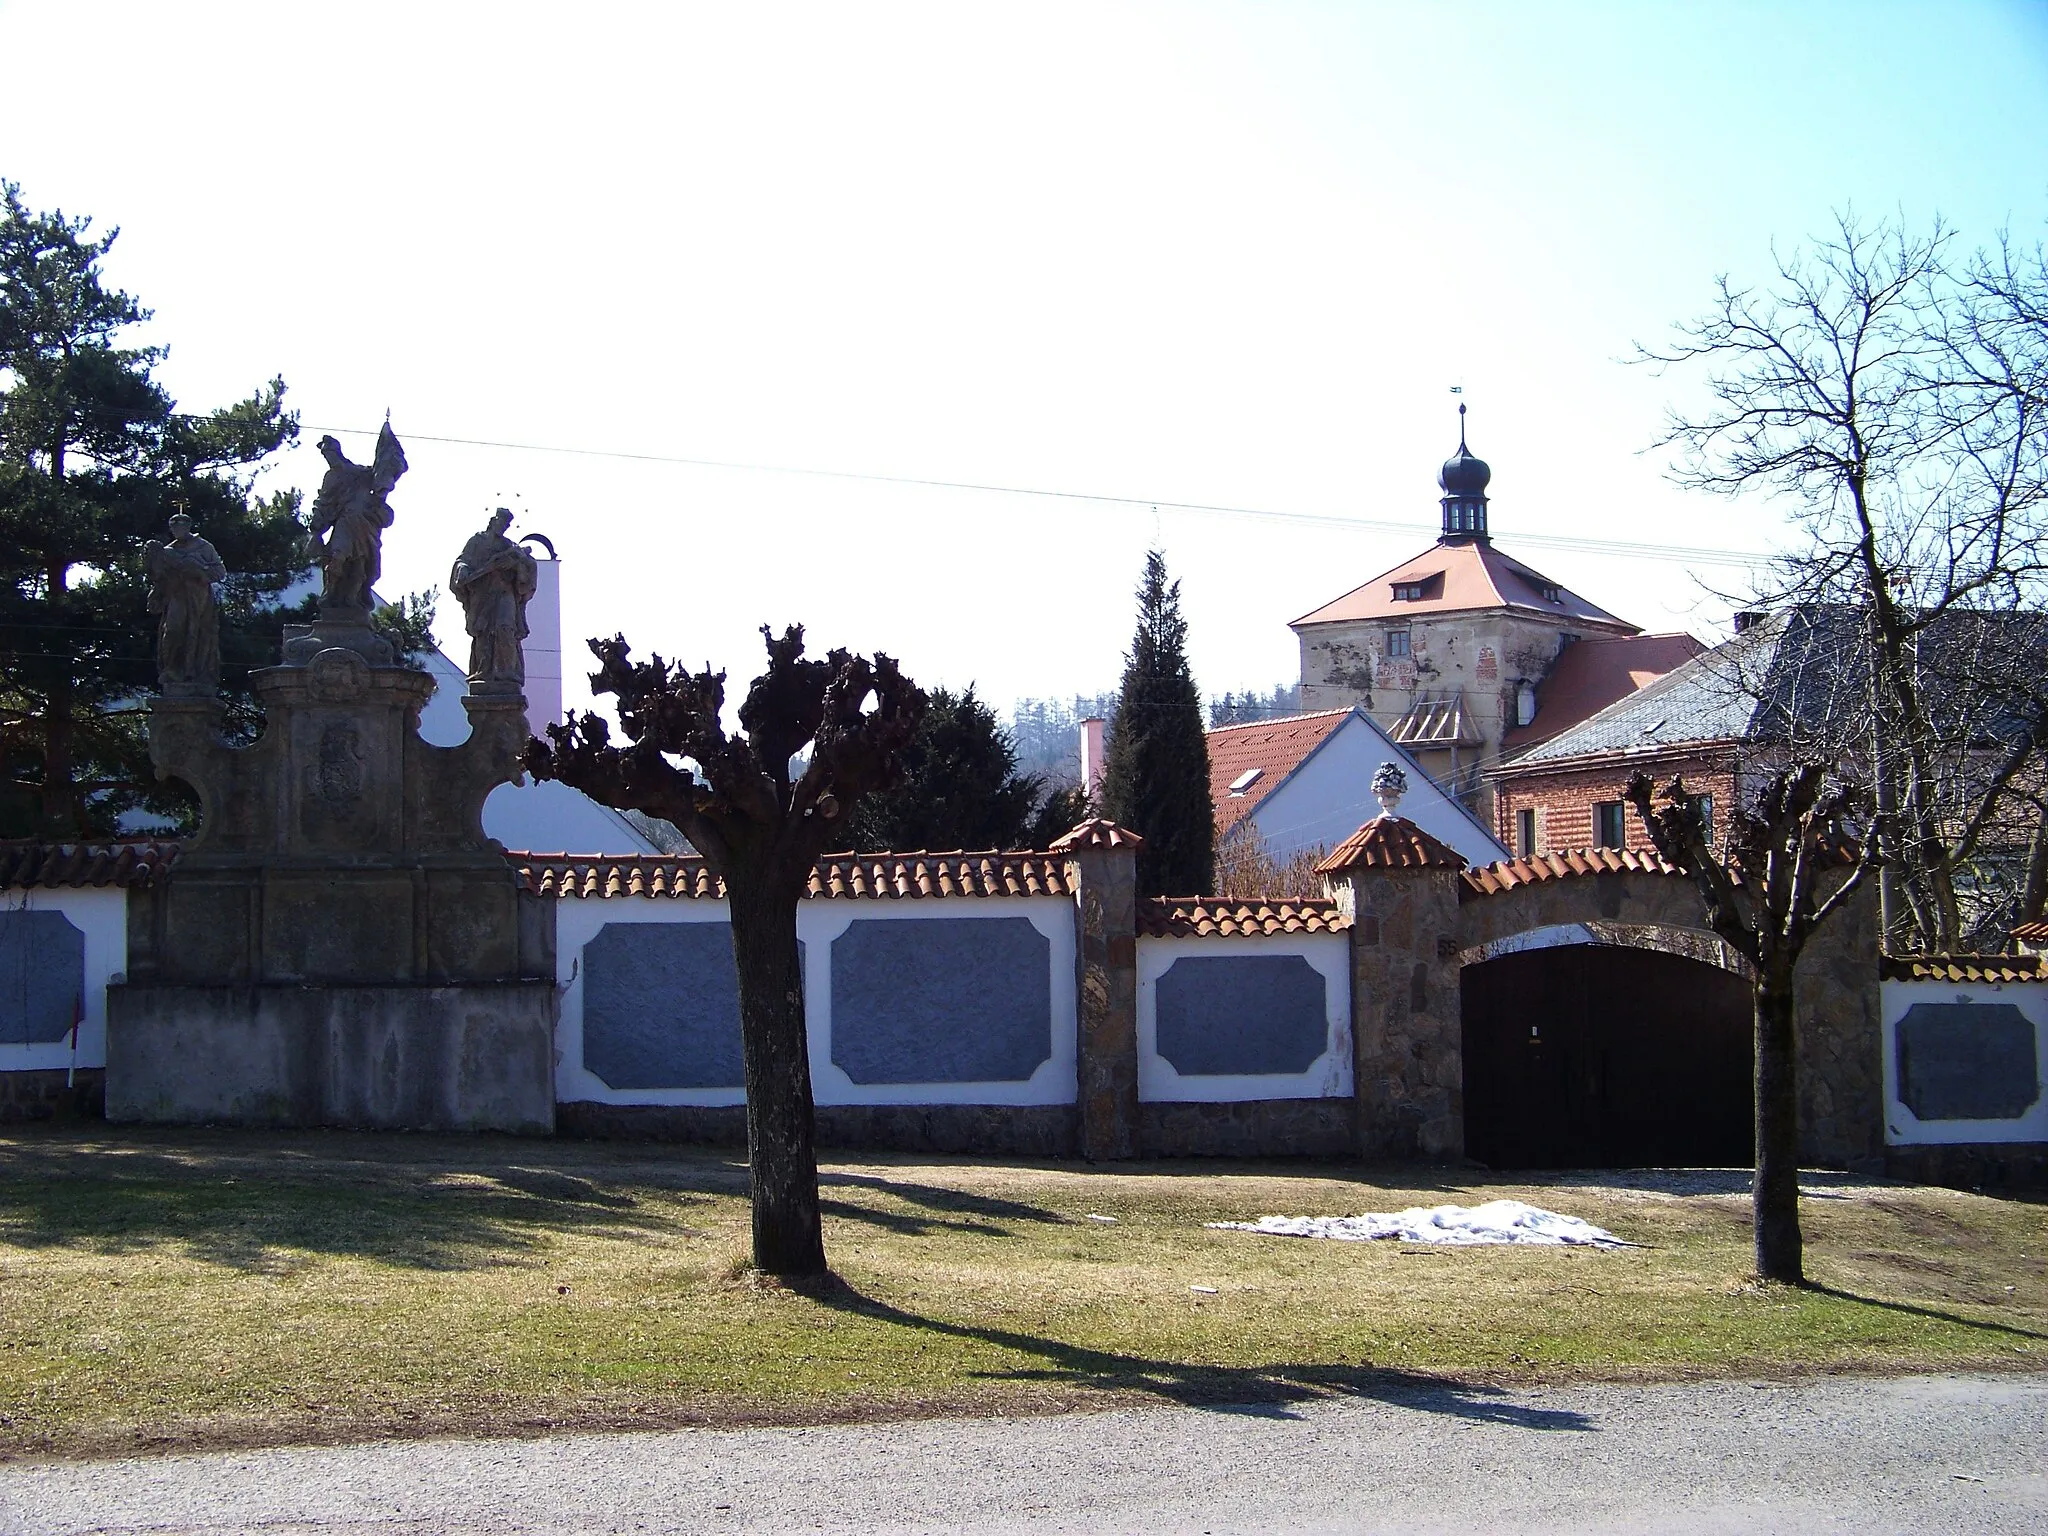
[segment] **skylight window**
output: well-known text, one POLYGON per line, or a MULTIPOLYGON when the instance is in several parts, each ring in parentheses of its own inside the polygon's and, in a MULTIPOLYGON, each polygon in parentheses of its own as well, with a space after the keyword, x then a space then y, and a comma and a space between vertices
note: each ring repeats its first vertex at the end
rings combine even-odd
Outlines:
POLYGON ((1264 769, 1255 767, 1241 774, 1229 784, 1229 795, 1242 796, 1256 782, 1262 777, 1264 769))

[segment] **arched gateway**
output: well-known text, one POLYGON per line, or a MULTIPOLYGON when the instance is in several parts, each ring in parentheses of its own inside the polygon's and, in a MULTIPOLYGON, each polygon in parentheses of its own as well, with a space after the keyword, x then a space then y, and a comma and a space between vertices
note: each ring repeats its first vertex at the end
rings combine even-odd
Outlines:
MULTIPOLYGON (((1751 1092, 1751 991, 1746 963, 1711 933, 1695 885, 1652 853, 1599 849, 1512 860, 1461 872, 1457 932, 1465 1140, 1467 1155, 1495 1166, 1743 1164, 1753 1155, 1751 1092)), ((1880 1155, 1876 933, 1870 903, 1859 901, 1817 936, 1801 969, 1801 1109, 1803 1156, 1839 1163, 1880 1155)))

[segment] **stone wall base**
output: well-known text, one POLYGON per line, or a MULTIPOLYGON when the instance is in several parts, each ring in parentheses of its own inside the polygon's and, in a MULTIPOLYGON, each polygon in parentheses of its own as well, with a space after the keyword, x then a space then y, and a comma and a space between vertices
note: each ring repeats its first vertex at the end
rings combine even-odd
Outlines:
POLYGON ((1901 1146, 1887 1148, 1884 1160, 1885 1171, 1889 1177, 1966 1190, 2025 1189, 2048 1189, 2048 1142, 1901 1146))
POLYGON ((104 1119, 105 1090, 103 1069, 95 1068, 66 1069, 61 1068, 0 1072, 0 1124, 51 1120, 66 1121, 104 1119))
MULTIPOLYGON (((820 1105, 816 1110, 818 1146, 837 1150, 1045 1157, 1072 1157, 1078 1143, 1077 1111, 1071 1106, 885 1105, 820 1105)), ((746 1144, 745 1110, 740 1106, 618 1105, 583 1101, 561 1103, 555 1108, 558 1134, 591 1139, 637 1140, 744 1148, 746 1144)))
POLYGON ((1147 1157, 1349 1156, 1356 1149, 1356 1110, 1349 1097, 1216 1103, 1192 1102, 1140 1104, 1138 1134, 1140 1155, 1147 1157))
POLYGON ((126 984, 108 987, 106 1111, 110 1121, 551 1133, 554 1125, 553 1044, 558 992, 550 981, 427 986, 229 986, 126 984))

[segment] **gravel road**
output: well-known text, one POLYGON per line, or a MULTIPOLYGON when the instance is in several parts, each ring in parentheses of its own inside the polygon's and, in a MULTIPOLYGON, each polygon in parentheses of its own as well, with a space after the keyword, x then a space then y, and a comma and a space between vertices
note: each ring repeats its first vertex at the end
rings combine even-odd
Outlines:
POLYGON ((1300 1408, 1212 1410, 1173 1407, 1031 1419, 922 1422, 842 1428, 565 1436, 539 1441, 444 1441, 0 1468, 0 1531, 15 1536, 85 1533, 451 1533, 1097 1531, 1153 1532, 1758 1531, 2038 1532, 2048 1529, 2048 1379, 1925 1376, 1895 1381, 1837 1378, 1795 1385, 1724 1383, 1515 1391, 1408 1389, 1300 1408))

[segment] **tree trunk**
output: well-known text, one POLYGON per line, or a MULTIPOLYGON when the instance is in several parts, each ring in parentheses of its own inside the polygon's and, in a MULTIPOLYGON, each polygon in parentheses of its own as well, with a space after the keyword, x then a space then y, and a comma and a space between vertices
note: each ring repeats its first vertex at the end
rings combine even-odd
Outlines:
POLYGON ((1794 1023, 1795 988, 1789 963, 1760 967, 1754 1002, 1755 1056, 1754 1069, 1756 1166, 1753 1199, 1755 1254, 1758 1274, 1765 1279, 1794 1284, 1804 1284, 1802 1244, 1798 1208, 1798 1109, 1794 1023))
POLYGON ((774 871, 737 885, 730 870, 726 876, 739 994, 745 1068, 754 1265, 762 1272, 780 1276, 808 1276, 826 1273, 818 1192, 814 1117, 796 917, 802 876, 793 885, 774 871))

